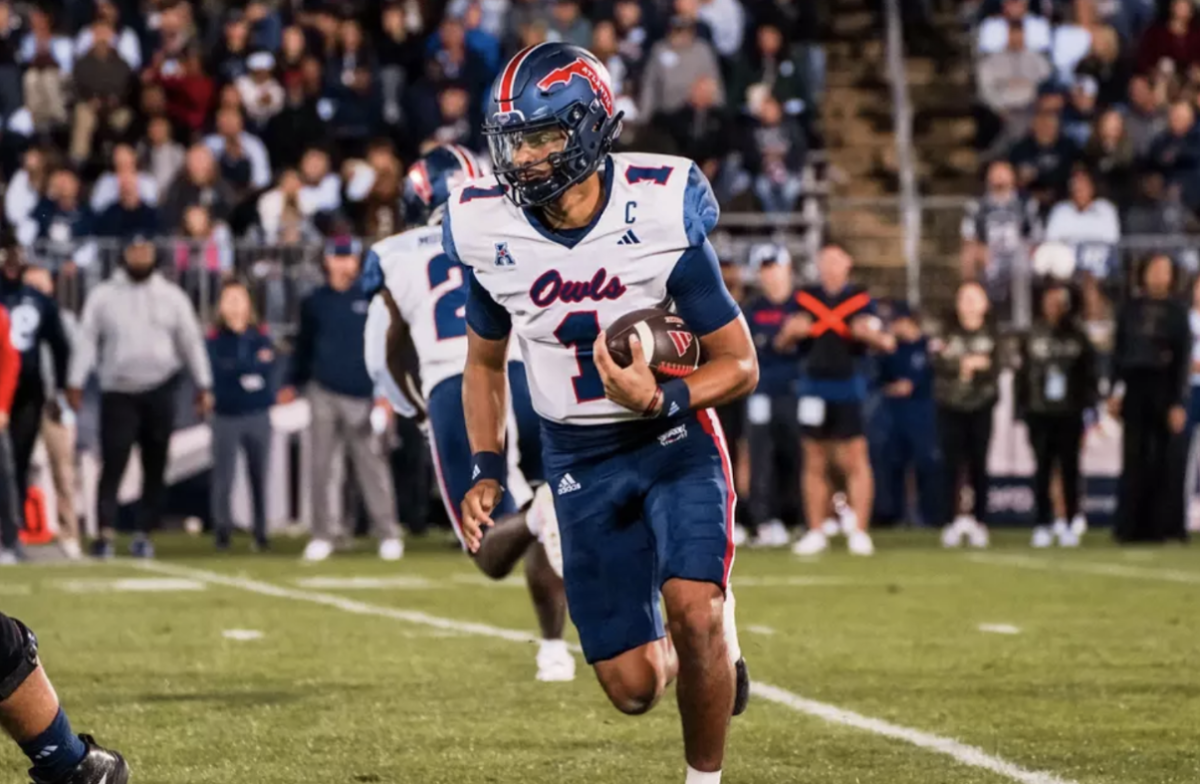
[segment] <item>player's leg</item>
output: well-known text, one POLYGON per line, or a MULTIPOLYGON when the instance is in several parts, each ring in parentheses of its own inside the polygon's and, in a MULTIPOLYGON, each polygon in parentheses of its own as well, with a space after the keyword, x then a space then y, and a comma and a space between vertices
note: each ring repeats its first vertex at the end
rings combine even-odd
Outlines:
POLYGON ((50 682, 38 661, 36 638, 22 623, 0 613, 0 725, 31 760, 30 776, 36 784, 127 784, 130 770, 120 755, 100 748, 89 737, 75 735, 50 682))
POLYGON ((737 667, 742 665, 734 620, 726 615, 726 592, 734 558, 732 531, 736 503, 731 466, 722 432, 712 411, 699 411, 694 424, 700 432, 688 433, 688 437, 666 445, 652 444, 643 461, 644 513, 655 535, 658 570, 671 638, 679 659, 677 693, 689 772, 716 773, 722 768, 729 717, 745 706, 735 704, 738 687, 737 667))
POLYGON ((19 384, 13 403, 10 418, 10 431, 14 454, 15 473, 19 504, 23 510, 28 491, 28 475, 32 456, 40 429, 42 411, 46 402, 39 377, 36 384, 19 384))

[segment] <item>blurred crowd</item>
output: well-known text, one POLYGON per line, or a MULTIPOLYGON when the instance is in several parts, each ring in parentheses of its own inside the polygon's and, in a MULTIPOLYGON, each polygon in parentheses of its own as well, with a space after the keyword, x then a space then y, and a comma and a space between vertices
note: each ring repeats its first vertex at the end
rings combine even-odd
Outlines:
POLYGON ((0 3, 0 170, 6 183, 4 213, 23 245, 54 248, 57 259, 79 261, 81 239, 171 235, 189 239, 196 264, 228 270, 231 239, 246 238, 272 244, 312 243, 330 235, 385 236, 400 230, 399 195, 405 167, 431 145, 455 143, 481 149, 480 126, 488 90, 501 65, 520 48, 543 41, 567 41, 591 48, 610 69, 627 123, 622 143, 645 151, 676 152, 699 161, 726 202, 739 199, 744 208, 788 212, 798 200, 807 152, 819 143, 815 108, 823 83, 823 61, 809 4, 774 0, 391 0, 252 0, 245 2, 170 0, 66 0, 32 3, 0 3))

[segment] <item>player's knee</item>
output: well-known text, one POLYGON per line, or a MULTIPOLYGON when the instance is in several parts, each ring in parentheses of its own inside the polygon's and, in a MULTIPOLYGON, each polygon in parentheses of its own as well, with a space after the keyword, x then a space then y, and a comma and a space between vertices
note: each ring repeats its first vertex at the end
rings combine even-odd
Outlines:
POLYGON ((721 592, 717 586, 706 584, 693 584, 667 595, 667 611, 672 639, 681 656, 707 650, 711 643, 722 636, 724 620, 721 592))
POLYGON ((0 614, 0 702, 7 700, 37 668, 37 640, 33 633, 18 620, 0 614))
POLYGON ((667 673, 654 659, 648 650, 644 657, 638 652, 630 652, 618 659, 596 664, 595 671, 599 681, 610 701, 619 711, 627 715, 641 715, 651 710, 664 693, 667 683, 667 673))

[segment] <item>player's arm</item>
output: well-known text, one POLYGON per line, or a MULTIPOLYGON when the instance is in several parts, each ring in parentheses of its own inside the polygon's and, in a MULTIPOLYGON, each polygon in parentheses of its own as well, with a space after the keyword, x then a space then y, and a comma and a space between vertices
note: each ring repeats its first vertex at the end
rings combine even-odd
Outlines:
POLYGON ((477 551, 481 541, 481 527, 494 525, 490 512, 500 503, 503 491, 500 481, 505 465, 504 443, 508 401, 506 371, 511 318, 506 310, 498 304, 476 279, 472 271, 465 268, 468 284, 468 298, 466 307, 468 352, 463 378, 463 406, 472 455, 472 476, 474 483, 464 498, 462 510, 463 534, 470 552, 477 551))
POLYGON ((370 304, 364 332, 364 359, 368 374, 376 386, 376 396, 386 398, 396 412, 402 416, 416 419, 419 424, 426 419, 426 404, 420 393, 420 378, 411 374, 420 369, 412 364, 417 361, 408 326, 402 317, 389 291, 385 288, 377 293, 370 304))
POLYGON ((594 359, 605 385, 606 397, 624 407, 646 416, 673 415, 689 410, 719 406, 748 395, 758 384, 757 354, 743 315, 726 288, 720 274, 716 253, 706 239, 702 245, 690 248, 678 262, 667 283, 667 289, 675 303, 677 311, 699 338, 705 363, 686 379, 676 379, 659 386, 648 366, 635 336, 631 336, 630 346, 634 361, 630 367, 622 369, 615 364, 607 350, 605 333, 601 333, 594 345, 594 359))
POLYGON ((853 338, 865 344, 870 348, 886 353, 891 353, 895 351, 896 345, 895 337, 885 329, 882 320, 877 316, 874 299, 866 307, 852 318, 849 326, 853 338))

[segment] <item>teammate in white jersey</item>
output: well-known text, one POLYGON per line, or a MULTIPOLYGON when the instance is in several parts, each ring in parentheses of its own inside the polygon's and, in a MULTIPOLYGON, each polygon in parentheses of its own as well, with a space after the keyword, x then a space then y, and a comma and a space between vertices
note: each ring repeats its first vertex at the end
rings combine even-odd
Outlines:
MULTIPOLYGON (((464 316, 467 295, 463 269, 442 250, 440 223, 452 185, 480 174, 479 164, 470 152, 456 145, 434 148, 411 168, 405 179, 405 219, 412 229, 374 244, 367 256, 361 281, 372 301, 366 328, 366 359, 368 371, 401 413, 429 421, 429 440, 443 500, 455 531, 466 545, 459 516, 462 500, 470 485, 471 454, 462 406, 462 375, 467 353, 467 328, 464 316)), ((539 487, 535 497, 528 484, 542 482, 539 423, 530 403, 524 368, 520 362, 511 362, 508 370, 514 403, 504 495, 497 509, 498 522, 481 547, 472 548, 475 564, 492 579, 504 579, 524 555, 527 580, 543 635, 537 658, 537 680, 566 681, 574 678, 575 662, 562 637, 565 620, 565 595, 562 579, 552 562, 561 570, 555 514, 549 487, 539 487)))
POLYGON ((715 253, 707 240, 719 211, 707 181, 693 162, 677 157, 609 153, 621 126, 606 68, 590 53, 571 45, 548 43, 525 49, 508 62, 492 90, 484 124, 497 177, 465 184, 450 195, 442 248, 469 268, 467 311, 469 352, 464 378, 464 400, 476 479, 464 502, 463 525, 469 543, 476 542, 503 497, 505 366, 510 336, 515 335, 526 361, 534 406, 542 417, 543 454, 561 529, 568 605, 587 659, 615 707, 629 715, 649 711, 677 673, 689 784, 716 784, 720 779, 729 718, 744 709, 750 683, 736 641, 729 582, 735 497, 727 447, 712 408, 753 391, 758 375, 755 351, 743 316, 722 282, 715 253), (631 344, 634 365, 620 370, 605 349, 603 328, 631 310, 672 305, 699 337, 707 361, 693 376, 658 386, 637 344, 631 344), (660 597, 665 602, 669 638, 659 611, 660 597))

